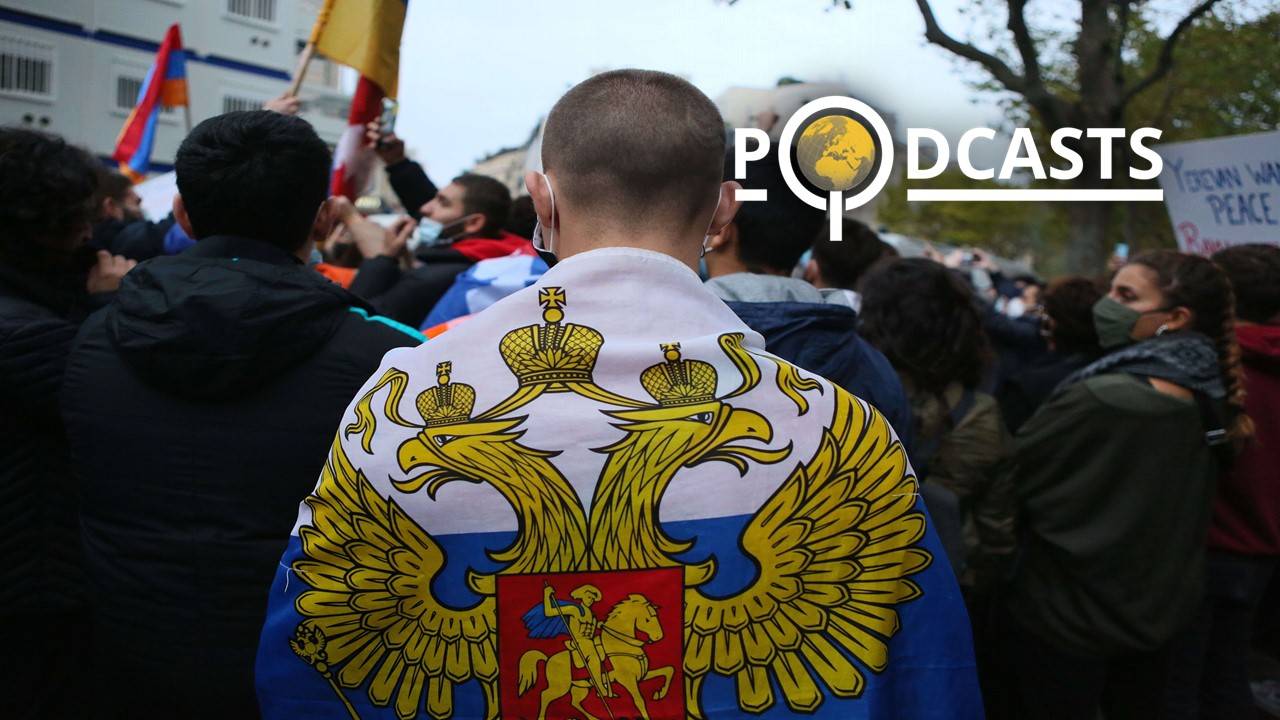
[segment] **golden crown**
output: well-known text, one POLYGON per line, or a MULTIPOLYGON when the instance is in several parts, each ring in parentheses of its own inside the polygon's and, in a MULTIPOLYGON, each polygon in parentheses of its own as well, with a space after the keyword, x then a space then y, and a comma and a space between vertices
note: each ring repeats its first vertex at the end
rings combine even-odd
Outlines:
POLYGON ((564 382, 591 382, 593 369, 603 342, 602 334, 592 328, 573 324, 562 324, 566 295, 562 287, 547 287, 540 290, 538 298, 543 310, 543 324, 525 326, 508 332, 501 341, 499 347, 501 355, 521 386, 552 383, 551 391, 564 391, 564 382))
POLYGON ((475 402, 475 390, 469 385, 451 383, 452 362, 440 362, 436 370, 438 385, 422 392, 416 399, 416 407, 428 427, 444 425, 469 421, 475 402))
POLYGON ((640 380, 643 388, 663 406, 685 405, 707 402, 714 399, 717 387, 717 373, 712 365, 702 361, 681 359, 680 343, 665 343, 659 346, 663 350, 665 362, 649 367, 642 372, 640 380))

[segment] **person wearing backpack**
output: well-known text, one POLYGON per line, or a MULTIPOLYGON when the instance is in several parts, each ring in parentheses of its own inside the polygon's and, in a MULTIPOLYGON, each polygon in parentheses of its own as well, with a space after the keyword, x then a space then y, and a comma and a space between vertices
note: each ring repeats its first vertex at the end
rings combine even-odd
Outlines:
POLYGON ((1003 646, 1017 717, 1094 720, 1101 710, 1109 720, 1161 717, 1172 641, 1193 619, 1204 593, 1206 538, 1215 484, 1235 440, 1242 441, 1252 433, 1244 408, 1232 286, 1223 271, 1207 258, 1170 251, 1156 251, 1140 256, 1118 271, 1108 293, 1093 307, 1097 334, 1108 354, 1068 378, 1018 433, 1013 471, 1024 541, 1006 598, 1003 646))

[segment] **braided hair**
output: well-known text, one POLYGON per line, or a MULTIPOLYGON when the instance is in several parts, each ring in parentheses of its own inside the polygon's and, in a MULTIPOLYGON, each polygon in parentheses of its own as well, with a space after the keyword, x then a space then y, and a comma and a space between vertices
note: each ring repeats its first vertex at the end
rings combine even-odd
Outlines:
POLYGON ((1170 250, 1155 250, 1143 254, 1131 261, 1153 271, 1168 307, 1184 306, 1192 311, 1192 328, 1214 340, 1229 411, 1228 436, 1238 444, 1253 435, 1253 423, 1245 413, 1244 403, 1245 393, 1241 354, 1235 332, 1235 299, 1233 287, 1226 273, 1209 258, 1170 250))

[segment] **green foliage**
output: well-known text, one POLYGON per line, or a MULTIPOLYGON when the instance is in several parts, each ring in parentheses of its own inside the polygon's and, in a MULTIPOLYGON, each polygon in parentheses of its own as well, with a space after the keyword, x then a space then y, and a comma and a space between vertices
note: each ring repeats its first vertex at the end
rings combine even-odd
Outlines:
MULTIPOLYGON (((1192 26, 1177 44, 1174 67, 1169 75, 1132 99, 1124 111, 1127 127, 1155 126, 1164 132, 1160 142, 1174 142, 1272 130, 1280 126, 1280 9, 1241 19, 1243 0, 1224 5, 1192 26)), ((963 242, 1005 254, 1018 249, 1030 250, 1042 272, 1061 267, 1070 225, 1066 205, 1006 203, 905 203, 905 190, 898 188, 884 203, 883 222, 894 230, 942 240, 946 234, 970 239, 963 242), (947 223, 956 223, 957 230, 949 230, 947 223)), ((1107 230, 1108 243, 1128 242, 1135 251, 1176 245, 1163 203, 1119 203, 1107 230)), ((1131 84, 1155 69, 1165 38, 1146 17, 1155 3, 1135 5, 1124 44, 1126 83, 1131 84)), ((1069 37, 1060 31, 1036 33, 1044 77, 1049 88, 1064 99, 1077 100, 1076 65, 1069 37)), ((1023 98, 1009 93, 992 80, 978 84, 979 91, 1000 93, 1008 127, 1031 126, 1042 154, 1048 152, 1048 132, 1023 98)), ((955 172, 934 180, 937 188, 983 186, 955 172)), ((988 3, 987 21, 1004 20, 1002 15, 988 3)), ((1053 181, 1039 181, 1031 187, 1052 187, 1053 181)), ((1155 181, 1132 184, 1157 187, 1155 181)))

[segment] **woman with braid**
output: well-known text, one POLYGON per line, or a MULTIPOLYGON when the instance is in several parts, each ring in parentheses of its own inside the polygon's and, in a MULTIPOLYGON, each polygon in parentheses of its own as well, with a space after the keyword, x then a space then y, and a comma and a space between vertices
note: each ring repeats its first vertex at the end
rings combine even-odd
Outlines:
POLYGON ((1005 658, 1014 684, 1012 717, 1094 720, 1101 708, 1108 720, 1161 717, 1172 641, 1192 620, 1203 599, 1206 536, 1215 484, 1237 445, 1251 434, 1251 423, 1243 411, 1243 385, 1234 326, 1234 297, 1229 279, 1210 259, 1169 251, 1142 254, 1117 272, 1108 294, 1093 307, 1098 339, 1110 353, 1066 379, 1016 436, 1015 479, 1022 522, 1022 547, 1007 596, 1005 658))

